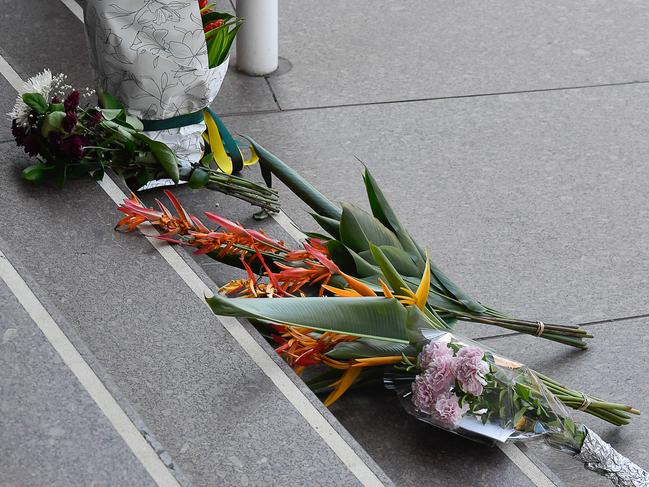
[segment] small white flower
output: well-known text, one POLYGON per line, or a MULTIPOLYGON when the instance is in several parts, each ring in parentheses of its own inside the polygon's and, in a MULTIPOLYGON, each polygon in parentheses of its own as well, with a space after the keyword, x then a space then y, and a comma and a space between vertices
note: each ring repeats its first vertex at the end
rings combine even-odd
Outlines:
POLYGON ((11 119, 9 120, 16 120, 18 125, 25 126, 29 126, 29 118, 30 108, 26 105, 22 99, 22 96, 27 93, 39 93, 47 100, 51 91, 53 79, 51 71, 46 69, 41 73, 27 80, 24 84, 17 97, 13 110, 6 115, 11 119))
POLYGON ((23 88, 21 94, 30 93, 40 93, 43 97, 47 99, 51 90, 52 86, 53 78, 51 71, 46 68, 44 71, 31 78, 24 83, 23 88))

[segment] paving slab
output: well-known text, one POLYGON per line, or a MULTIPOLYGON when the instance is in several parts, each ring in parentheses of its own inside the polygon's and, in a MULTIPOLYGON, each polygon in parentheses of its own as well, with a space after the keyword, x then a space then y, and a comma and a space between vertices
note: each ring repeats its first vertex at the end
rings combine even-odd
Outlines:
POLYGON ((29 161, 9 144, 4 144, 0 153, 0 185, 4 188, 0 200, 7 222, 21 222, 2 234, 9 246, 21 255, 25 271, 64 315, 72 330, 91 352, 101 367, 150 428, 191 482, 196 485, 228 484, 233 485, 302 482, 355 485, 356 479, 258 367, 250 359, 210 312, 143 238, 125 236, 112 230, 116 220, 115 206, 96 184, 88 180, 73 182, 62 190, 31 186, 19 179, 19 169, 29 161), (284 461, 293 458, 289 467, 284 461), (277 448, 279 438, 283 448, 277 448))
POLYGON ((485 2, 474 0, 459 3, 421 0, 404 2, 365 0, 354 2, 353 7, 343 0, 328 2, 295 0, 280 2, 280 54, 292 63, 292 71, 270 80, 282 108, 291 108, 364 103, 540 89, 645 80, 649 79, 645 48, 649 41, 649 34, 645 27, 649 21, 649 13, 641 0, 612 4, 603 0, 580 0, 567 4, 558 0, 543 2, 524 1, 513 4, 507 1, 485 2))
MULTIPOLYGON (((649 222, 646 218, 649 144, 645 107, 649 99, 649 86, 629 86, 360 107, 352 107, 226 118, 227 123, 237 132, 249 134, 295 168, 331 198, 366 205, 360 165, 354 158, 354 154, 367 163, 406 226, 452 279, 483 302, 522 317, 550 322, 578 323, 648 313, 644 291, 649 283, 649 254, 645 243, 649 222)), ((285 209, 304 229, 316 228, 302 203, 283 192, 285 209)))
POLYGON ((56 352, 4 283, 0 281, 0 399, 0 412, 2 427, 0 446, 0 465, 3 486, 36 485, 67 486, 72 485, 123 486, 151 486, 155 484, 147 472, 56 352))
MULTIPOLYGON (((500 338, 484 340, 485 344, 492 347, 505 356, 521 361, 565 384, 611 401, 632 405, 642 412, 642 416, 634 416, 630 425, 618 428, 598 419, 580 412, 575 412, 574 417, 596 432, 619 451, 644 468, 649 468, 649 399, 645 393, 648 379, 646 364, 649 357, 647 350, 649 343, 649 318, 624 321, 593 326, 592 331, 595 336, 589 350, 583 352, 566 350, 535 341, 530 337, 518 337, 514 340, 500 338)), ((568 485, 609 486, 609 481, 587 471, 567 455, 539 445, 530 445, 530 453, 542 459, 568 485)))

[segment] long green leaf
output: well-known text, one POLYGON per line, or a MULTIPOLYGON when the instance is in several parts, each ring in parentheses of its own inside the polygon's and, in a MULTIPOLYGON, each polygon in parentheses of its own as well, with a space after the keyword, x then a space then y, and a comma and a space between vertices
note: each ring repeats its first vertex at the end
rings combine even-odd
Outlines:
POLYGON ((242 135, 245 139, 249 141, 259 156, 262 162, 268 166, 272 172, 276 176, 295 194, 318 214, 336 220, 340 220, 342 212, 340 208, 328 199, 317 190, 296 171, 291 168, 265 148, 246 135, 242 135))
POLYGON ((330 240, 325 244, 333 261, 338 265, 343 272, 362 278, 380 275, 380 269, 361 257, 360 255, 347 247, 338 240, 330 240))
POLYGON ((337 240, 340 239, 340 222, 334 219, 319 215, 316 213, 311 213, 311 215, 321 227, 324 230, 337 240))
MULTIPOLYGON (((425 254, 422 249, 412 238, 402 225, 376 182, 367 168, 364 174, 364 179, 370 205, 376 217, 394 231, 405 250, 412 254, 417 253, 422 260, 425 254)), ((430 266, 433 275, 431 276, 434 283, 439 285, 440 289, 444 289, 472 311, 480 313, 486 310, 479 302, 463 291, 456 285, 431 261, 430 266)))
POLYGON ((394 233, 383 225, 379 220, 372 215, 357 207, 347 203, 342 203, 343 210, 340 222, 340 235, 342 243, 358 253, 369 249, 369 242, 380 246, 385 245, 400 247, 400 243, 394 233))
MULTIPOLYGON (((421 270, 413 261, 410 255, 400 248, 387 245, 381 245, 380 248, 399 274, 403 276, 420 277, 423 273, 423 269, 421 270)), ((360 253, 359 255, 370 263, 374 263, 373 254, 369 250, 360 253)))
POLYGON ((404 294, 403 288, 412 290, 403 278, 398 272, 380 248, 370 242, 370 250, 375 260, 378 264, 385 278, 395 294, 404 294))
POLYGON ((422 263, 425 261, 425 255, 413 240, 409 233, 403 226, 368 169, 366 168, 363 177, 370 206, 374 216, 388 228, 395 233, 405 251, 409 253, 414 258, 418 257, 422 263))
POLYGON ((260 319, 292 326, 306 327, 318 330, 404 343, 408 343, 408 312, 396 299, 374 298, 278 298, 274 299, 258 298, 239 298, 231 299, 219 295, 206 299, 215 314, 260 319))
POLYGON ((337 345, 333 350, 329 351, 326 355, 331 358, 337 360, 347 360, 357 358, 365 358, 391 356, 398 356, 402 354, 409 356, 416 355, 416 349, 410 345, 366 338, 362 338, 351 342, 344 342, 337 345))

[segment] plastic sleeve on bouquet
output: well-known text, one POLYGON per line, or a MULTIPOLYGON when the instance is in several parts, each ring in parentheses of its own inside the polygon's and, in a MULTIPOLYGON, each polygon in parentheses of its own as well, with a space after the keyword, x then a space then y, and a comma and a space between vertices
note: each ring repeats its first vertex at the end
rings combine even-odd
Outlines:
POLYGON ((575 458, 583 462, 586 468, 599 474, 607 478, 617 487, 645 487, 649 486, 649 473, 618 452, 591 430, 586 427, 586 435, 580 453, 575 458))
POLYGON ((573 421, 567 409, 545 385, 550 380, 521 364, 498 355, 480 344, 453 332, 434 330, 422 330, 421 353, 414 359, 403 356, 403 365, 399 370, 385 373, 384 381, 387 387, 397 392, 405 409, 420 420, 476 441, 492 443, 542 438, 552 447, 573 454, 590 469, 604 476, 620 487, 649 486, 649 474, 616 451, 585 426, 573 421))
MULTIPOLYGON (((110 2, 89 0, 85 8, 86 30, 93 65, 99 87, 109 92, 124 103, 130 113, 144 120, 162 120, 199 111, 210 105, 218 93, 228 68, 229 59, 213 69, 208 68, 207 47, 197 0, 177 0, 173 2, 161 2, 157 0, 114 0, 110 2)), ((202 153, 202 133, 206 130, 203 122, 185 127, 146 133, 151 138, 162 141, 178 154, 181 164, 185 166, 198 162, 202 153)))

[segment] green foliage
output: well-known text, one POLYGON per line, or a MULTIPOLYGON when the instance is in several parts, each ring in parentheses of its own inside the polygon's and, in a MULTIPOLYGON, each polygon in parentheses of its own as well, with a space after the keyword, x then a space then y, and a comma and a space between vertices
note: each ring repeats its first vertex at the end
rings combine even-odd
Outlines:
POLYGON ((38 114, 42 114, 47 112, 49 108, 49 103, 45 99, 40 93, 27 93, 22 95, 22 98, 25 104, 38 114))
POLYGON ((207 185, 209 181, 209 172, 201 167, 196 167, 192 172, 188 184, 193 189, 198 189, 203 187, 207 185))
POLYGON ((61 131, 63 122, 65 120, 66 116, 65 112, 55 111, 45 115, 42 122, 41 127, 41 134, 45 139, 53 131, 61 131))
POLYGON ((228 14, 216 12, 203 15, 203 23, 206 25, 217 20, 224 20, 221 26, 209 31, 206 35, 209 68, 214 68, 220 65, 227 59, 233 42, 242 24, 243 20, 228 14))
POLYGON ((218 295, 206 300, 216 314, 251 318, 280 323, 291 326, 305 327, 322 331, 332 331, 337 333, 409 344, 409 327, 419 324, 396 299, 374 298, 322 298, 318 297, 269 299, 259 298, 241 298, 231 299, 218 295))

